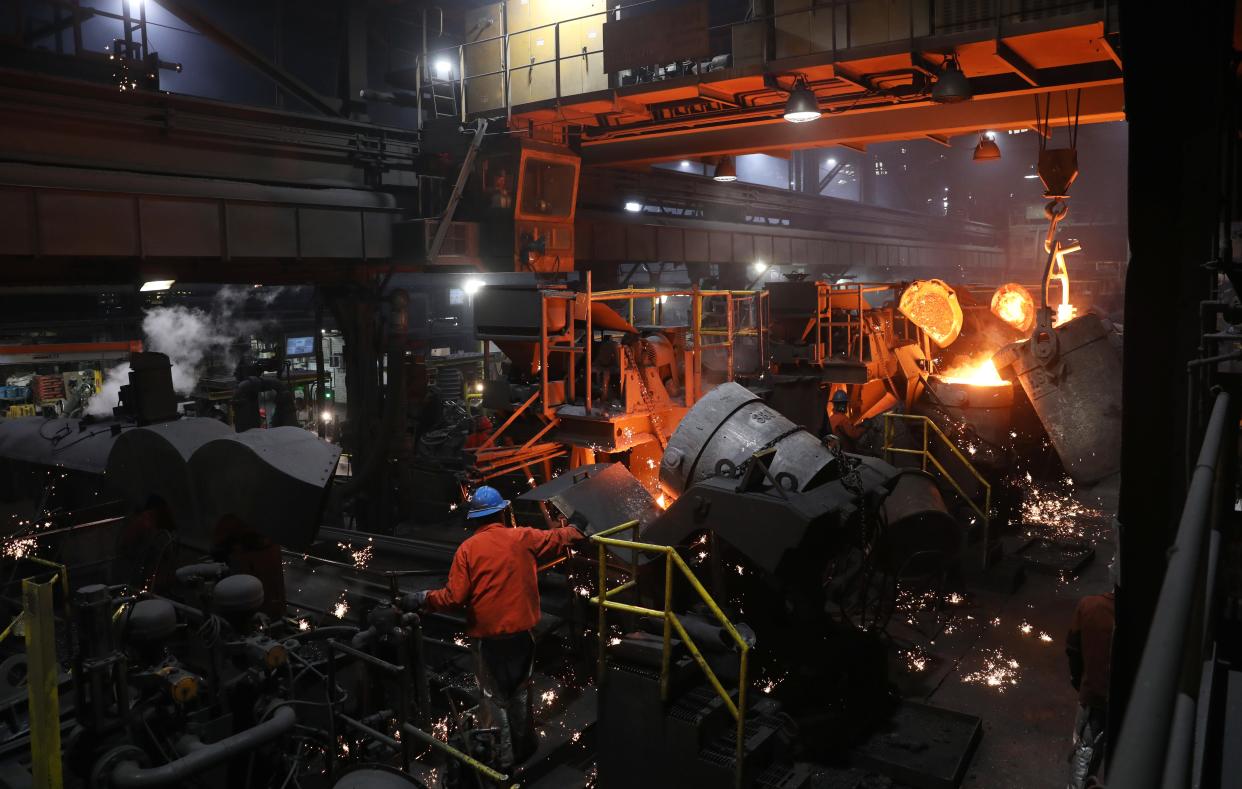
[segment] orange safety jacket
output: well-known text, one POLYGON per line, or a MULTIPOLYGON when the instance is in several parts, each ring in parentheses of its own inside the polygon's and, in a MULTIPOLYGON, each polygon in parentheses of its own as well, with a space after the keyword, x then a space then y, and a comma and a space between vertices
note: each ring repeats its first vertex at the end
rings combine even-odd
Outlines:
POLYGON ((480 528, 459 546, 454 556, 446 585, 428 593, 423 609, 431 612, 465 609, 467 616, 467 636, 482 638, 516 634, 532 629, 537 624, 540 614, 537 569, 540 562, 553 558, 567 547, 583 539, 582 533, 572 526, 546 530, 523 527, 509 528, 500 523, 492 523, 480 528))

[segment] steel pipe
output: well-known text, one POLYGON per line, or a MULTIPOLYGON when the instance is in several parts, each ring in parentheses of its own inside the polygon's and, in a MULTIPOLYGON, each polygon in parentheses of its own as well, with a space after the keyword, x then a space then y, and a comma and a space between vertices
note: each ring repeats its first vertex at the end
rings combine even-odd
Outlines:
POLYGON ((181 758, 157 767, 144 768, 134 761, 122 761, 113 768, 110 775, 111 785, 117 789, 143 789, 166 786, 186 781, 206 770, 231 760, 242 754, 274 740, 292 731, 297 719, 296 713, 290 706, 279 706, 273 711, 269 719, 215 743, 202 744, 181 758))
MULTIPOLYGON (((1202 592, 1197 583, 1204 555, 1214 500, 1215 478, 1223 443, 1229 430, 1230 394, 1223 392, 1216 397, 1195 467, 1160 591, 1152 623, 1148 633, 1116 748, 1110 758, 1109 785, 1136 789, 1157 786, 1164 775, 1188 638, 1200 639, 1201 633, 1191 631, 1196 596, 1202 592)), ((1185 721, 1185 711, 1178 718, 1185 721)))

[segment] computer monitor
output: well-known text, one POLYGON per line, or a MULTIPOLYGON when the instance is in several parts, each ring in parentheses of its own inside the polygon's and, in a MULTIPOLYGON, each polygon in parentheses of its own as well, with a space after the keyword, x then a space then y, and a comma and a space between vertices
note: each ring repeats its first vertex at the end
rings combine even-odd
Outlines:
POLYGON ((290 336, 286 338, 285 358, 304 357, 313 355, 315 351, 315 337, 312 335, 308 336, 290 336))

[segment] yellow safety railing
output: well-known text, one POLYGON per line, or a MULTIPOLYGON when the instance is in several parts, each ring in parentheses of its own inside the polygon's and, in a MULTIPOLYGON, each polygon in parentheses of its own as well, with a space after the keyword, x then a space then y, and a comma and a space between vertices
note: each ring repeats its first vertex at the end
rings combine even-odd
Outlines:
POLYGON ((922 460, 922 470, 926 472, 930 463, 953 487, 962 499, 966 501, 982 521, 982 561, 985 568, 988 560, 991 499, 991 485, 958 448, 932 420, 926 416, 885 412, 884 417, 884 439, 883 448, 886 459, 890 460, 893 453, 920 455, 922 460), (936 436, 980 484, 984 492, 984 503, 982 509, 971 496, 967 495, 962 486, 932 452, 930 440, 932 435, 936 436), (922 447, 914 449, 894 446, 896 420, 900 419, 922 423, 922 447))
POLYGON ((663 620, 663 644, 660 683, 661 701, 668 702, 672 634, 674 630, 736 721, 736 753, 735 776, 737 785, 742 786, 747 680, 750 645, 739 633, 673 546, 658 545, 613 537, 617 533, 627 530, 635 534, 640 522, 633 520, 595 534, 589 538, 598 546, 599 595, 589 600, 599 608, 599 674, 602 682, 608 644, 607 613, 609 609, 659 618, 663 620), (672 596, 674 568, 680 571, 703 602, 734 641, 739 651, 739 683, 736 703, 725 689, 672 608, 672 596), (637 585, 639 551, 661 553, 665 556, 664 601, 662 610, 615 601, 613 597, 637 585), (631 550, 630 580, 610 589, 607 584, 607 550, 609 546, 631 550))

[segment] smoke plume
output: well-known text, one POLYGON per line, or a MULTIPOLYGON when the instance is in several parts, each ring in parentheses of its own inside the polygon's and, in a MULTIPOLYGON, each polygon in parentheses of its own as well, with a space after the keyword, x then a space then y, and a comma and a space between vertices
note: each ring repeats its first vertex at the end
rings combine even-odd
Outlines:
MULTIPOLYGON (((232 343, 260 329, 264 321, 242 317, 238 313, 250 302, 269 307, 284 288, 252 288, 225 286, 215 294, 210 311, 177 305, 153 308, 145 312, 142 325, 145 350, 167 354, 172 365, 171 373, 174 390, 183 396, 192 393, 212 356, 222 356, 230 368, 237 362, 232 353, 232 343)), ((128 383, 129 363, 125 362, 107 370, 101 389, 92 396, 85 413, 99 417, 110 416, 118 401, 121 386, 128 383)))

